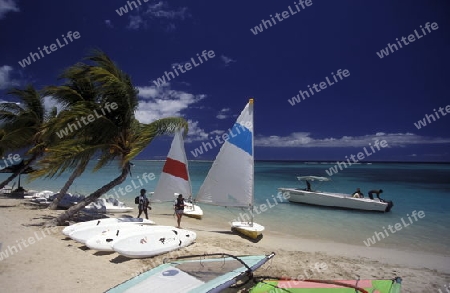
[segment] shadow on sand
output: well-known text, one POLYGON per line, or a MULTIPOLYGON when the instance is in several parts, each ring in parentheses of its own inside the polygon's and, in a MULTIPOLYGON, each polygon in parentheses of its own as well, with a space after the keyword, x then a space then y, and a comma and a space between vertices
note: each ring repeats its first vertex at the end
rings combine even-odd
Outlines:
POLYGON ((127 257, 120 255, 110 260, 110 262, 115 263, 113 264, 118 264, 128 261, 132 260, 131 259, 127 257))

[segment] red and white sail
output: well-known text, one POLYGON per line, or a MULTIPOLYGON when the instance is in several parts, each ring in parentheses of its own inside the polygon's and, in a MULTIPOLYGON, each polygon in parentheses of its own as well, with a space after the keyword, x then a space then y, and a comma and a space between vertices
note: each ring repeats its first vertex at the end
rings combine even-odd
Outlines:
POLYGON ((192 196, 190 179, 188 169, 188 165, 184 145, 182 130, 176 132, 169 152, 156 188, 152 197, 152 201, 174 201, 174 193, 181 193, 185 199, 192 196))

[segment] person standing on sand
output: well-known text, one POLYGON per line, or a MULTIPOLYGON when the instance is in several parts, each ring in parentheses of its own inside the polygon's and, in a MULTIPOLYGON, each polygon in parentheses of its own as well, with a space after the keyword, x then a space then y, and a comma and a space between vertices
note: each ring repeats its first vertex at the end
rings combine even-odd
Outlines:
POLYGON ((175 201, 174 203, 174 207, 175 213, 177 217, 177 224, 178 224, 177 228, 181 228, 180 223, 181 225, 181 220, 184 210, 185 205, 184 203, 184 199, 182 195, 183 194, 178 194, 178 196, 175 201))
POLYGON ((146 190, 145 189, 141 189, 140 192, 138 208, 139 209, 139 213, 137 217, 138 218, 140 218, 142 212, 144 212, 147 220, 148 218, 148 216, 147 209, 149 205, 149 201, 145 194, 146 192, 146 190))

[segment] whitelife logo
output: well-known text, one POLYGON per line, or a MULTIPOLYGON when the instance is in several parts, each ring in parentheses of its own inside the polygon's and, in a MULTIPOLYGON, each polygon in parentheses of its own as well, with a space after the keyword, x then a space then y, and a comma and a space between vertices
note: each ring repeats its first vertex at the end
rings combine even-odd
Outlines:
POLYGON ((380 59, 381 59, 388 55, 397 51, 402 48, 403 48, 402 43, 406 46, 415 41, 423 37, 427 34, 425 30, 426 29, 430 34, 431 32, 430 27, 432 30, 436 30, 439 28, 437 23, 435 22, 432 23, 428 22, 425 25, 425 29, 420 25, 421 30, 423 34, 422 36, 417 30, 414 30, 414 34, 410 34, 407 38, 403 36, 402 35, 401 42, 397 37, 396 39, 398 46, 395 43, 393 44, 388 43, 386 48, 381 50, 377 52, 376 53, 380 59), (395 47, 395 51, 394 50, 395 47))
POLYGON ((56 51, 60 48, 64 47, 70 43, 67 39, 69 39, 71 44, 74 40, 80 39, 79 38, 81 37, 80 32, 76 31, 72 33, 72 31, 68 31, 66 35, 62 35, 63 39, 64 42, 61 42, 58 37, 56 40, 56 44, 54 43, 53 43, 49 46, 43 46, 42 50, 39 46, 38 49, 39 53, 36 53, 30 52, 28 57, 18 62, 21 67, 24 68, 32 63, 45 57, 47 55, 44 55, 43 51, 48 55, 52 54, 51 53, 56 51))
POLYGON ((165 71, 163 76, 162 76, 155 81, 154 79, 153 83, 158 87, 173 79, 177 76, 179 76, 177 69, 182 73, 184 73, 192 69, 192 64, 195 68, 204 62, 205 62, 215 57, 215 53, 212 49, 208 51, 204 50, 201 55, 197 53, 197 58, 199 63, 196 63, 196 61, 193 56, 190 60, 193 63, 189 62, 185 62, 184 64, 180 64, 174 65, 172 67, 174 71, 175 72, 169 71, 170 72, 165 71), (166 80, 167 77, 167 82, 166 80))
POLYGON ((278 24, 277 23, 276 19, 280 22, 300 12, 313 4, 312 0, 308 0, 304 1, 303 0, 299 0, 298 3, 294 1, 295 8, 294 10, 291 6, 287 6, 289 11, 286 10, 281 13, 275 13, 275 19, 272 15, 269 16, 271 20, 266 20, 262 19, 261 24, 258 25, 253 28, 249 29, 255 36, 259 33, 262 33, 266 28, 266 30, 274 25, 278 24))

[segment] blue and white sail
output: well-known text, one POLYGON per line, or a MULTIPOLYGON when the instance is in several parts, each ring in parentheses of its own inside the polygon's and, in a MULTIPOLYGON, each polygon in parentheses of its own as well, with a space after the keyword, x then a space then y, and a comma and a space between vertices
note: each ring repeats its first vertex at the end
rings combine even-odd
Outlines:
POLYGON ((229 207, 252 207, 253 203, 254 179, 253 130, 253 99, 251 99, 240 115, 230 131, 222 136, 225 141, 220 150, 196 198, 197 201, 210 204, 229 207))

